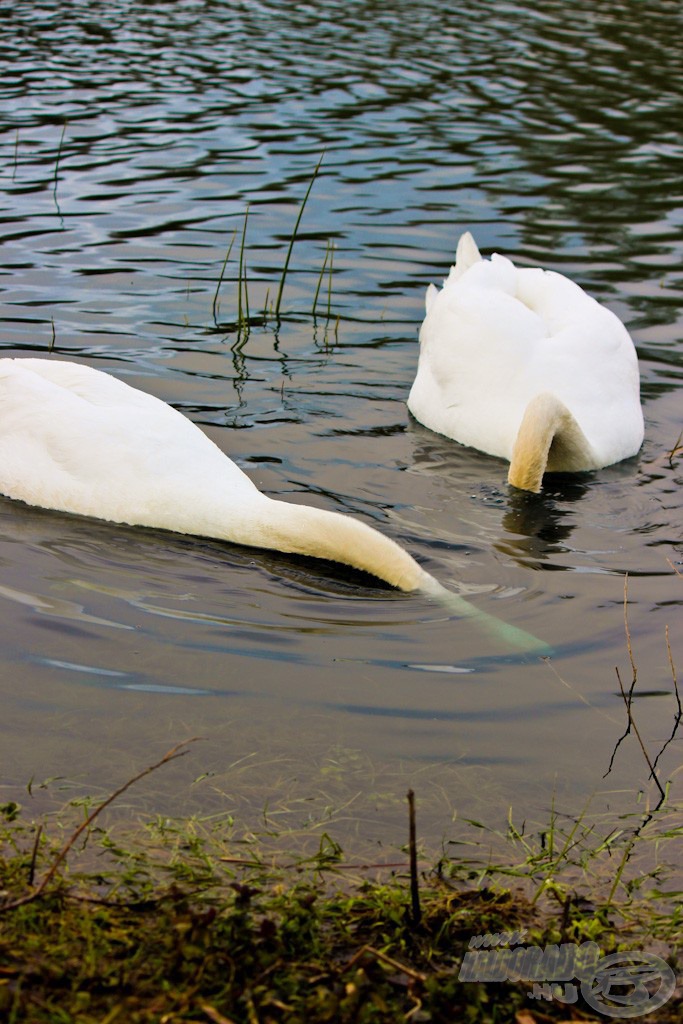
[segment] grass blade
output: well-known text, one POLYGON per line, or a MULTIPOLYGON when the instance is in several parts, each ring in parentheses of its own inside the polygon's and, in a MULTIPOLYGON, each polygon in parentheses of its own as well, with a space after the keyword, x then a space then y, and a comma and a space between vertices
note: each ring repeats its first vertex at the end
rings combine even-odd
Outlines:
POLYGON ((244 327, 248 336, 249 330, 249 309, 246 270, 245 250, 247 226, 249 213, 249 205, 247 205, 244 222, 240 251, 238 285, 238 333, 240 336, 244 327))
POLYGON ((329 273, 328 282, 328 293, 327 316, 329 320, 331 314, 331 302, 332 280, 334 253, 334 243, 331 243, 330 248, 329 273))
POLYGON ((328 238, 326 252, 319 276, 316 289, 312 308, 311 315, 315 317, 316 308, 319 295, 330 251, 330 241, 328 238))
POLYGON ((324 152, 320 158, 313 174, 299 211, 290 240, 277 295, 274 312, 275 318, 279 317, 282 296, 294 244, 303 213, 313 185, 317 176, 324 157, 324 152))
POLYGON ((229 260, 236 236, 236 231, 235 229, 222 266, 217 285, 213 300, 212 309, 214 323, 218 326, 217 320, 218 306, 218 298, 219 292, 224 276, 227 264, 229 260))
POLYGON ((63 125, 57 152, 56 157, 54 175, 53 197, 58 213, 61 218, 61 212, 57 196, 59 166, 65 134, 68 122, 65 121, 63 125))

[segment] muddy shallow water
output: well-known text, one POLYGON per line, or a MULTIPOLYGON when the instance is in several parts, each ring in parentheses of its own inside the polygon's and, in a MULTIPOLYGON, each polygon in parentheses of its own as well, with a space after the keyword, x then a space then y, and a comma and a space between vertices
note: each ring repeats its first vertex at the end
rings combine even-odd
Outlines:
MULTIPOLYGON (((267 804, 278 822, 334 819, 339 838, 402 835, 405 787, 415 785, 429 834, 449 834, 454 813, 497 819, 508 805, 543 818, 555 791, 570 814, 593 792, 601 805, 627 809, 648 775, 636 744, 623 744, 611 777, 602 779, 625 718, 614 667, 631 681, 622 610, 626 575, 641 732, 655 751, 671 732, 674 708, 666 632, 680 669, 682 456, 669 457, 681 430, 683 207, 680 190, 682 66, 668 27, 673 2, 610 2, 543 5, 481 3, 451 14, 435 3, 239 4, 182 0, 174 4, 0 3, 4 41, 0 72, 0 309, 2 354, 71 358, 105 370, 168 401, 196 422, 270 495, 351 513, 397 539, 442 580, 500 618, 540 636, 556 649, 551 661, 518 657, 423 598, 398 594, 332 566, 193 538, 117 527, 0 500, 0 544, 2 797, 25 800, 26 781, 58 777, 49 792, 104 791, 187 736, 205 736, 188 757, 149 780, 132 800, 146 813, 257 813, 267 804), (433 435, 410 418, 404 405, 414 373, 425 286, 446 274, 463 229, 472 230, 482 250, 565 272, 616 312, 628 325, 639 351, 647 437, 639 457, 593 474, 551 479, 539 497, 509 492, 503 463, 433 435), (273 301, 299 206, 321 153, 324 161, 304 213, 283 295, 281 319, 238 331, 238 262, 245 211, 250 213, 244 248, 251 312, 273 301), (233 235, 236 240, 217 295, 222 263, 233 235), (310 314, 327 253, 315 318, 310 314)), ((667 751, 662 775, 669 778, 681 761, 679 738, 667 751)))

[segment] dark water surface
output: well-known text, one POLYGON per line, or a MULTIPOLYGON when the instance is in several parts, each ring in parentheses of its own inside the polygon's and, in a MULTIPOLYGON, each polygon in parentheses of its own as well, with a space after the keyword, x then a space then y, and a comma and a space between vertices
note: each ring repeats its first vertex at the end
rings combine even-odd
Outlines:
MULTIPOLYGON (((0 501, 1 797, 24 799, 27 780, 59 776, 88 791, 106 790, 186 736, 207 737, 187 758, 146 782, 136 797, 145 811, 252 814, 269 805, 276 824, 333 819, 338 839, 402 835, 404 790, 414 784, 428 836, 450 835, 455 812, 494 820, 511 803, 516 814, 545 816, 554 790, 567 813, 579 810, 589 793, 610 791, 610 806, 628 808, 647 773, 635 741, 622 745, 612 777, 601 779, 625 719, 614 667, 630 682, 622 606, 626 573, 641 733, 655 750, 671 731, 674 707, 665 628, 681 674, 683 456, 668 458, 681 430, 683 266, 683 38, 679 0, 576 2, 519 3, 351 2, 25 2, 0 2, 0 341, 4 354, 70 357, 107 371, 168 401, 199 424, 270 494, 351 513, 397 539, 447 585, 464 587, 481 607, 547 640, 559 651, 551 663, 508 659, 468 622, 456 621, 423 599, 391 592, 327 566, 200 540, 111 526, 0 501), (439 438, 410 420, 404 404, 415 372, 425 286, 444 277, 463 229, 472 230, 482 250, 565 272, 616 312, 631 330, 640 355, 647 440, 638 458, 593 474, 551 481, 539 497, 510 494, 503 463, 439 438), (245 210, 249 217, 245 250, 251 313, 273 301, 299 205, 321 153, 325 157, 303 218, 282 300, 282 319, 239 332, 238 261, 245 210), (311 314, 320 272, 331 246, 334 270, 322 278, 315 319, 311 314), (214 310, 221 265, 234 233, 236 238, 214 310)), ((667 751, 662 775, 668 779, 682 760, 680 738, 667 751)))

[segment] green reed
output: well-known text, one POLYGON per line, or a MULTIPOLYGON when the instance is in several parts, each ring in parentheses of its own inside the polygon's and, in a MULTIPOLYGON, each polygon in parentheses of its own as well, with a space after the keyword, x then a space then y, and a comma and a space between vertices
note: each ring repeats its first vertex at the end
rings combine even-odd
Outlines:
POLYGON ((320 158, 311 178, 297 217, 290 240, 280 281, 274 308, 274 315, 276 319, 279 317, 281 302, 294 244, 304 211, 314 183, 317 177, 324 158, 324 152, 320 158))
POLYGON ((218 301, 220 288, 225 274, 226 269, 236 237, 236 230, 235 230, 227 250, 221 269, 218 281, 213 300, 212 309, 214 323, 218 326, 217 318, 218 314, 218 301))

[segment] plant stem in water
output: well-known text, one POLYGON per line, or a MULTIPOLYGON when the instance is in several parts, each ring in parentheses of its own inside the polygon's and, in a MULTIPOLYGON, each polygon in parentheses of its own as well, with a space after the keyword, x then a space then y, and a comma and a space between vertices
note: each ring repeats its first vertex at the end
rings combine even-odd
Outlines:
POLYGON ((326 248, 326 252, 317 283, 311 315, 315 317, 316 308, 323 277, 325 272, 330 251, 330 240, 328 239, 326 248))
POLYGON ((55 164, 53 197, 59 213, 59 204, 57 198, 58 177, 59 165, 67 123, 66 120, 63 125, 57 152, 55 164))
POLYGON ((214 322, 217 327, 218 301, 219 292, 224 276, 228 260, 229 260, 234 242, 236 237, 236 231, 235 229, 224 260, 222 266, 213 300, 212 310, 214 322))
POLYGON ((324 152, 320 158, 313 174, 299 211, 290 240, 277 295, 274 312, 276 319, 279 314, 284 286, 292 253, 294 243, 304 210, 314 182, 317 176, 324 157, 324 152))
POLYGON ((246 270, 245 249, 247 227, 249 212, 249 206, 246 208, 240 251, 239 269, 238 288, 238 332, 240 336, 244 328, 248 337, 249 331, 249 309, 246 270))

